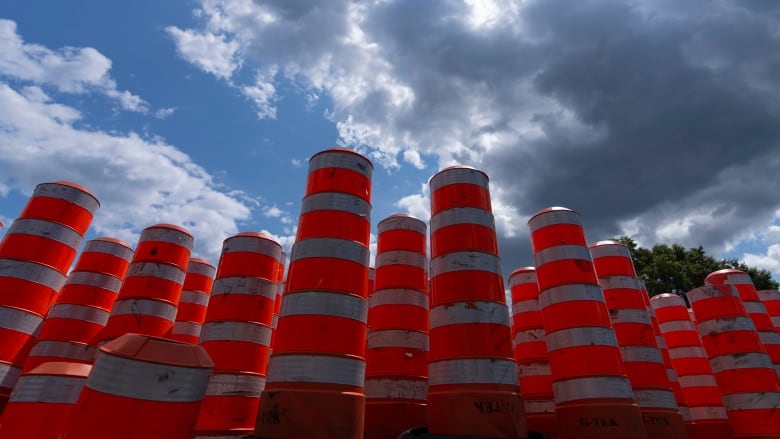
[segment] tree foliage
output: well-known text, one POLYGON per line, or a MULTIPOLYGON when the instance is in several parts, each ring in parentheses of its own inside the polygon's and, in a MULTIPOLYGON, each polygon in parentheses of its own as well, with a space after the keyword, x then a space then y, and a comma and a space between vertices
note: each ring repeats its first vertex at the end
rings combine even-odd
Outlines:
POLYGON ((778 288, 778 282, 772 279, 771 274, 768 270, 751 267, 735 258, 718 260, 707 254, 701 246, 694 248, 686 248, 679 244, 668 245, 664 244, 658 244, 649 249, 639 247, 633 239, 624 235, 616 240, 629 247, 638 277, 644 281, 650 296, 670 292, 686 292, 692 289, 703 285, 705 277, 712 272, 728 268, 739 269, 749 274, 758 290, 778 288))

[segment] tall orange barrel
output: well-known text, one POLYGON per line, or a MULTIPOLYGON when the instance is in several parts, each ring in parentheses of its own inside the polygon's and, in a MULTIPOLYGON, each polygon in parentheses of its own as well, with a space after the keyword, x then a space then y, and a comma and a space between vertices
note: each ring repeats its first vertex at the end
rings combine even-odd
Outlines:
POLYGON ((105 438, 122 439, 191 439, 201 402, 204 396, 213 364, 204 349, 200 346, 168 339, 135 334, 125 334, 101 346, 91 371, 74 409, 63 439, 105 438))
POLYGON ((212 294, 201 335, 200 342, 214 361, 215 365, 198 419, 196 430, 197 437, 220 437, 228 435, 245 435, 252 432, 267 371, 275 302, 283 268, 283 253, 280 244, 267 234, 255 232, 243 232, 228 238, 224 242, 212 294))
POLYGON ((548 352, 545 340, 544 322, 539 302, 539 289, 535 267, 519 267, 510 274, 509 281, 512 303, 512 325, 514 357, 518 364, 518 376, 521 394, 523 398, 528 426, 529 430, 541 433, 551 438, 557 437, 555 406, 548 352))
POLYGON ((431 211, 430 243, 431 249, 430 336, 428 409, 428 430, 433 434, 516 438, 525 437, 527 433, 522 399, 519 394, 516 364, 513 357, 509 312, 506 301, 489 190, 488 176, 479 170, 461 165, 441 170, 430 179, 431 211))
POLYGON ((780 333, 780 292, 775 289, 773 290, 760 290, 757 292, 769 315, 776 332, 780 333))
POLYGON ((189 261, 177 310, 176 319, 168 337, 179 341, 193 343, 198 343, 205 318, 216 269, 211 263, 204 259, 198 258, 193 258, 189 261))
POLYGON ((286 284, 284 280, 285 267, 287 259, 286 253, 282 252, 281 259, 282 265, 281 263, 277 277, 278 281, 276 290, 276 294, 272 319, 272 330, 269 351, 269 357, 273 350, 278 322, 279 314, 281 310, 281 304, 282 296, 284 292, 286 284))
POLYGON ((393 215, 379 222, 377 242, 376 269, 369 271, 369 288, 375 287, 368 298, 368 333, 367 337, 365 393, 366 397, 365 437, 373 439, 396 439, 404 430, 427 425, 427 407, 428 355, 429 341, 428 332, 427 259, 427 227, 423 221, 407 215, 393 215))
POLYGON ((90 344, 105 326, 133 254, 133 250, 126 243, 117 239, 102 237, 87 242, 66 282, 49 311, 35 343, 24 364, 23 372, 29 371, 42 363, 51 362, 70 362, 92 364, 95 354, 95 348, 90 344))
POLYGON ((262 394, 255 432, 257 436, 265 438, 296 438, 307 437, 357 439, 363 436, 365 397, 364 392, 368 273, 369 257, 371 179, 374 168, 368 159, 350 149, 334 148, 317 153, 310 159, 306 190, 302 203, 295 244, 291 251, 286 290, 282 300, 273 352, 269 362, 266 386, 262 394))
POLYGON ((618 342, 610 321, 610 313, 596 275, 579 214, 570 209, 562 207, 550 207, 537 212, 528 221, 532 249, 540 291, 540 303, 544 320, 547 347, 549 351, 559 433, 562 438, 595 439, 605 438, 626 439, 646 438, 646 434, 640 409, 634 400, 634 395, 623 364, 618 342))
POLYGON ((687 295, 697 319, 697 328, 714 373, 715 379, 721 391, 725 408, 736 438, 779 437, 780 432, 780 390, 777 383, 777 376, 770 358, 767 354, 752 320, 749 316, 735 285, 729 284, 703 286, 690 291, 687 295))

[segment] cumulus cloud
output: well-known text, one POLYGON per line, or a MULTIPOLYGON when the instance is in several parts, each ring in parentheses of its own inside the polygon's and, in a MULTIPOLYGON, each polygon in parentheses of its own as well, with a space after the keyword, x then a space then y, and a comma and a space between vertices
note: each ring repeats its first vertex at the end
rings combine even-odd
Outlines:
POLYGON ((228 40, 225 35, 206 33, 180 29, 174 26, 170 26, 165 29, 173 39, 180 57, 198 67, 204 71, 222 79, 229 79, 235 70, 240 67, 240 60, 235 56, 238 49, 238 42, 234 40, 228 40))

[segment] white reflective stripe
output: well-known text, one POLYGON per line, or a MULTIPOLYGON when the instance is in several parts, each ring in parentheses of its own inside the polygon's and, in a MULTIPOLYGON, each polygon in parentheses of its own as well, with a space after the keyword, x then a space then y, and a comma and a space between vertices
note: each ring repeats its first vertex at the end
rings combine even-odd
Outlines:
POLYGON ((755 331, 756 329, 752 320, 748 317, 728 317, 728 318, 708 320, 706 321, 698 322, 697 327, 699 332, 702 337, 718 333, 730 331, 755 331))
POLYGON ((661 336, 655 336, 656 341, 656 345, 660 348, 658 349, 666 350, 667 348, 667 346, 663 337, 661 336))
POLYGON ((540 303, 543 308, 562 302, 579 301, 597 301, 605 304, 604 296, 600 287, 596 285, 586 284, 568 284, 558 286, 541 291, 539 297, 540 303))
POLYGON ((29 335, 35 335, 44 319, 41 316, 21 309, 0 306, 0 328, 3 328, 23 333, 29 335))
POLYGON ((128 315, 143 315, 156 317, 174 322, 177 311, 177 307, 171 303, 150 299, 122 299, 115 302, 111 312, 111 316, 128 315))
POLYGON ((6 235, 19 234, 31 235, 53 240, 58 242, 70 248, 75 251, 77 251, 82 242, 84 237, 79 233, 71 228, 54 222, 44 220, 28 218, 20 218, 15 220, 7 230, 6 235))
POLYGON ((589 247, 593 258, 612 257, 622 257, 631 261, 631 255, 629 249, 624 245, 618 242, 611 242, 605 243, 600 242, 589 245, 589 247))
POLYGON ((222 254, 228 254, 238 252, 252 253, 265 255, 270 257, 280 263, 282 263, 283 253, 281 245, 269 237, 263 236, 237 235, 228 238, 224 240, 222 248, 222 254))
POLYGON ((545 363, 519 363, 517 367, 518 369, 518 373, 520 377, 541 376, 550 376, 552 375, 549 363, 543 362, 545 363))
POLYGON ((363 387, 365 374, 365 360, 357 358, 317 355, 295 354, 291 355, 272 355, 268 364, 267 382, 311 382, 343 385, 348 386, 363 387))
POLYGON ((201 333, 202 328, 201 324, 196 322, 180 321, 176 321, 173 326, 171 330, 171 334, 180 335, 187 335, 195 337, 199 337, 201 333))
POLYGON ((425 236, 427 231, 427 226, 425 222, 417 218, 408 215, 396 214, 388 217, 379 222, 377 226, 378 234, 393 230, 407 230, 415 232, 425 236))
POLYGON ((8 277, 28 281, 42 285, 56 291, 60 291, 66 280, 66 276, 54 269, 50 267, 29 261, 6 259, 0 259, 0 277, 8 277))
POLYGON ((139 242, 150 241, 156 241, 165 242, 181 246, 189 250, 193 248, 194 238, 193 236, 180 230, 164 227, 158 227, 152 226, 143 230, 139 238, 139 242))
POLYGON ((122 284, 122 280, 114 276, 102 273, 83 271, 71 272, 68 276, 65 285, 80 285, 97 287, 114 293, 118 293, 122 284))
POLYGON ((679 380, 675 370, 672 368, 667 368, 666 371, 667 378, 670 383, 679 383, 679 380))
POLYGON ((407 265, 426 270, 428 264, 427 259, 423 254, 417 252, 398 250, 380 252, 376 256, 376 264, 377 268, 392 265, 407 265))
POLYGON ((373 166, 370 161, 358 154, 350 151, 327 150, 317 154, 310 158, 309 163, 309 172, 321 169, 332 168, 342 168, 357 172, 365 176, 370 180, 373 172, 373 166))
POLYGON ((533 312, 537 312, 541 311, 541 307, 538 300, 534 299, 518 301, 512 304, 512 315, 517 315, 523 313, 533 312))
POLYGON ((203 292, 197 291, 188 290, 184 290, 181 294, 179 304, 189 304, 198 305, 206 307, 209 302, 209 295, 203 292))
POLYGON ((182 285, 185 279, 186 275, 185 271, 175 266, 163 263, 149 262, 135 262, 130 264, 126 275, 126 279, 132 277, 148 276, 163 279, 182 285))
POLYGON ((260 375, 244 373, 224 373, 216 372, 210 376, 206 392, 206 396, 235 396, 251 398, 259 398, 265 386, 266 378, 260 375))
POLYGON ((386 330, 370 330, 367 335, 367 349, 373 349, 391 347, 395 347, 411 349, 417 349, 427 351, 429 350, 429 337, 427 333, 417 331, 397 329, 388 329, 386 330))
POLYGON ((55 303, 50 309, 47 315, 47 318, 53 318, 74 319, 86 321, 100 325, 105 326, 111 313, 107 310, 84 305, 61 303, 55 303))
POLYGON ((186 269, 187 274, 194 274, 204 276, 213 279, 216 273, 216 268, 212 265, 208 263, 197 261, 190 260, 186 269))
POLYGON ((0 363, 0 389, 9 389, 14 387, 18 380, 21 375, 21 368, 17 366, 7 363, 0 363))
POLYGON ((471 184, 480 186, 487 189, 489 184, 489 177, 483 172, 474 168, 465 166, 453 166, 440 171, 430 179, 429 184, 431 193, 445 186, 456 184, 471 184))
POLYGON ((328 316, 339 317, 356 320, 365 323, 367 319, 368 306, 367 300, 359 296, 345 294, 316 291, 307 291, 303 292, 289 292, 282 297, 281 309, 279 314, 280 318, 289 316, 306 315, 328 316))
POLYGON ((678 406, 673 392, 668 390, 656 390, 638 389, 633 392, 636 403, 641 408, 662 408, 677 409, 678 406))
POLYGON ((370 308, 386 305, 408 305, 428 309, 428 304, 429 300, 427 294, 421 291, 410 289, 395 288, 393 289, 384 289, 375 291, 368 299, 369 307, 370 308))
POLYGON ((626 289, 637 290, 641 291, 641 287, 638 280, 636 278, 629 276, 609 276, 607 277, 599 277, 599 283, 600 287, 604 290, 611 289, 626 289))
POLYGON ((726 289, 730 290, 728 293, 721 290, 725 287, 721 285, 721 289, 713 285, 704 285, 704 286, 695 288, 685 293, 690 303, 692 304, 699 301, 713 298, 730 296, 739 297, 738 293, 734 287, 729 285, 725 285, 726 289))
POLYGON ((724 406, 727 411, 736 410, 754 410, 758 409, 769 410, 777 410, 780 405, 780 392, 756 392, 752 393, 743 393, 723 395, 724 406))
POLYGON ((479 383, 490 384, 518 385, 517 364, 512 360, 488 358, 473 359, 458 359, 438 361, 429 363, 429 386, 456 384, 475 384, 479 383))
POLYGON ((370 220, 371 206, 367 201, 355 195, 335 192, 320 192, 306 196, 303 200, 301 206, 300 214, 303 215, 307 213, 326 210, 338 211, 350 213, 363 218, 368 221, 370 220))
POLYGON ((591 261, 591 257, 587 247, 580 245, 558 245, 540 250, 533 254, 534 265, 538 267, 550 263, 565 260, 584 260, 589 262, 591 261))
POLYGON ((613 329, 610 327, 574 327, 555 331, 546 335, 546 341, 549 352, 561 349, 582 346, 608 346, 617 347, 618 345, 613 329))
POLYGON ((354 262, 364 266, 368 267, 370 258, 369 249, 365 246, 358 242, 336 238, 307 238, 307 239, 296 241, 293 247, 290 260, 291 263, 304 259, 311 258, 330 258, 341 259, 354 262))
POLYGON ((533 413, 533 414, 546 413, 554 414, 556 407, 555 401, 546 401, 528 400, 524 399, 525 412, 528 414, 533 413))
POLYGON ((37 185, 33 193, 32 197, 45 197, 61 199, 77 205, 83 208, 93 214, 98 208, 100 204, 98 200, 92 195, 83 190, 66 184, 62 184, 55 182, 45 183, 37 185))
POLYGON ((751 301, 742 301, 748 314, 768 314, 767 310, 763 303, 759 302, 751 301))
POLYGON ((430 311, 430 329, 448 325, 463 324, 495 324, 510 327, 510 323, 507 305, 501 303, 482 301, 472 301, 470 302, 464 302, 450 303, 433 307, 430 311))
POLYGON ((656 295, 650 298, 650 302, 652 307, 656 310, 667 307, 671 307, 680 306, 684 308, 686 307, 684 299, 676 294, 664 293, 665 294, 656 295))
POLYGON ((679 377, 679 382, 682 387, 719 387, 713 375, 707 374, 700 374, 698 375, 688 375, 679 377))
POLYGON ((490 229, 495 230, 495 224, 494 217, 492 213, 483 209, 468 207, 462 207, 458 208, 451 208, 437 213, 431 217, 431 234, 442 228, 455 225, 479 225, 490 229))
POLYGON ((428 384, 426 380, 416 380, 388 378, 368 378, 365 382, 364 394, 367 399, 395 399, 418 400, 423 401, 427 400, 428 384))
POLYGON ((625 308, 623 309, 613 309, 609 310, 610 319, 612 324, 623 323, 633 323, 651 325, 651 320, 649 315, 646 310, 642 309, 625 308))
POLYGON ((566 224, 572 225, 581 226, 581 223, 579 214, 571 210, 564 208, 555 208, 551 209, 545 209, 528 220, 528 226, 532 234, 536 231, 546 226, 566 224))
POLYGON ((678 408, 682 418, 684 422, 691 422, 692 420, 688 407, 681 404, 678 408))
POLYGON ((29 353, 29 357, 55 357, 80 360, 90 362, 95 359, 96 352, 96 348, 85 343, 81 343, 53 340, 38 340, 29 353))
POLYGON ((556 404, 560 404, 572 401, 588 399, 613 398, 633 399, 633 393, 629 382, 627 378, 620 376, 601 376, 599 377, 588 377, 567 379, 553 382, 553 390, 556 404))
POLYGON ((776 290, 758 290, 757 293, 759 297, 762 302, 771 301, 780 301, 780 291, 776 290))
POLYGON ((277 285, 273 282, 267 279, 258 277, 226 277, 216 279, 213 285, 211 293, 212 297, 224 294, 239 294, 263 296, 271 300, 275 300, 277 292, 277 285))
POLYGON ((86 377, 80 376, 25 375, 18 381, 10 395, 9 400, 10 403, 47 403, 76 404, 83 387, 86 381, 86 377))
POLYGON ((707 420, 727 420, 727 414, 725 408, 721 406, 701 406, 697 407, 689 407, 691 418, 694 422, 698 421, 707 420))
POLYGON ((692 322, 688 320, 677 320, 673 321, 670 321, 659 323, 659 328, 662 334, 667 334, 672 332, 683 331, 697 331, 696 325, 692 322))
POLYGON ((735 369, 756 368, 763 368, 774 369, 770 358, 766 353, 760 352, 745 353, 722 355, 709 359, 714 373, 735 369))
POLYGON ((99 392, 127 398, 151 401, 170 402, 197 402, 203 399, 211 372, 211 368, 201 368, 177 366, 168 364, 153 363, 120 357, 99 351, 95 362, 87 379, 86 387, 99 392))
POLYGON ((513 341, 515 346, 518 346, 525 343, 536 342, 540 341, 546 343, 545 334, 544 328, 535 328, 531 329, 518 331, 515 333, 513 341))
POLYGON ((261 324, 252 322, 232 321, 223 321, 219 322, 208 322, 203 325, 200 336, 200 344, 210 341, 236 341, 253 343, 269 347, 272 331, 270 327, 261 324))
POLYGON ((775 328, 780 328, 780 315, 776 316, 772 316, 771 319, 772 323, 775 328))
POLYGON ((620 348, 622 357, 624 362, 640 362, 664 364, 662 356, 659 349, 655 347, 639 346, 621 346, 620 348))
POLYGON ((743 272, 734 272, 725 274, 727 273, 720 274, 714 277, 720 277, 719 282, 712 282, 707 279, 704 281, 710 284, 717 284, 742 285, 746 284, 749 285, 753 285, 751 277, 747 274, 743 272))
POLYGON ((489 253, 474 251, 465 251, 461 252, 453 252, 434 258, 431 262, 431 277, 457 271, 484 271, 501 275, 500 262, 498 256, 489 253))
POLYGON ((707 354, 703 347, 699 346, 687 346, 685 347, 668 348, 668 352, 671 359, 701 358, 708 358, 707 354))
POLYGON ((278 324, 278 318, 279 318, 278 314, 273 314, 272 319, 272 328, 275 329, 277 328, 278 324))
POLYGON ((132 258, 134 254, 133 250, 127 246, 116 242, 104 240, 99 238, 91 240, 86 243, 82 253, 103 253, 114 256, 129 262, 132 258))
POLYGON ((531 267, 525 267, 514 270, 510 275, 509 282, 510 289, 520 285, 532 284, 538 292, 538 280, 535 268, 531 267))
POLYGON ((759 331, 758 334, 761 341, 763 345, 767 346, 768 345, 780 345, 780 334, 774 331, 759 331))

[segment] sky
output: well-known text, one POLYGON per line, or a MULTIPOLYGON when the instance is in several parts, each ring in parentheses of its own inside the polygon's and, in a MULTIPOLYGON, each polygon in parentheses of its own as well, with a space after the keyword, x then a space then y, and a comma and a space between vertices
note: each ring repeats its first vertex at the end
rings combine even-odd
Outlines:
POLYGON ((89 188, 101 203, 86 239, 107 235, 135 244, 142 229, 161 222, 184 226, 195 235, 194 255, 217 263, 223 239, 242 231, 268 231, 290 252, 306 180, 308 158, 321 150, 340 145, 364 154, 373 161, 372 232, 380 220, 396 212, 429 219, 428 179, 446 165, 473 165, 488 174, 504 273, 532 263, 527 219, 548 206, 564 206, 579 211, 589 242, 629 235, 645 248, 660 243, 700 247, 716 257, 735 257, 780 276, 780 4, 772 0, 503 0, 395 1, 213 0, 108 2, 93 0, 70 2, 9 0, 0 2, 0 220, 9 226, 39 183, 66 179, 89 188))

